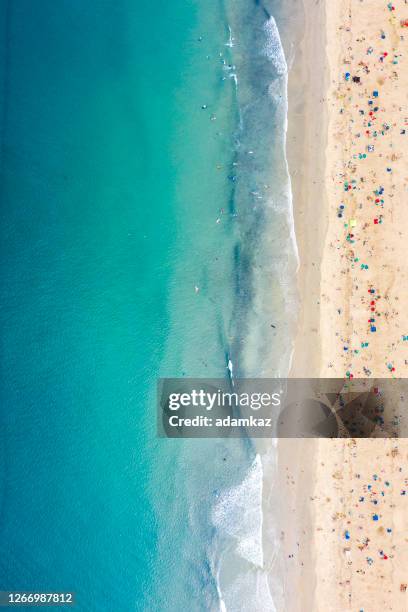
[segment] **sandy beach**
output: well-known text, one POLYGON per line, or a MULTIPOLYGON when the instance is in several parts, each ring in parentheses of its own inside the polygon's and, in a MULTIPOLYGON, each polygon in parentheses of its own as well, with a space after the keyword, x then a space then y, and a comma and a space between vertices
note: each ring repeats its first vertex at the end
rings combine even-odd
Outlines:
MULTIPOLYGON (((294 196, 296 233, 300 254, 299 285, 301 309, 291 375, 295 377, 383 378, 407 376, 408 352, 408 310, 405 305, 408 273, 408 103, 408 5, 406 0, 305 0, 305 34, 290 74, 288 152, 294 196)), ((351 439, 341 440, 279 440, 280 485, 285 494, 282 538, 286 570, 285 611, 352 611, 408 610, 408 443, 402 439, 351 439)))

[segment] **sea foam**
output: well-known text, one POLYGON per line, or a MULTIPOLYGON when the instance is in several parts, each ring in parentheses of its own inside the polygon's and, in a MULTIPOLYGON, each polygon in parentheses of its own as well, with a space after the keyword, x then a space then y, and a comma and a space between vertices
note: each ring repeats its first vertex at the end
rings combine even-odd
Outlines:
MULTIPOLYGON (((287 377, 290 365, 297 308, 296 278, 298 255, 294 226, 292 192, 286 152, 288 102, 287 97, 288 67, 277 24, 273 16, 265 17, 265 11, 240 3, 227 2, 229 40, 235 40, 230 52, 239 84, 236 97, 240 121, 236 136, 236 180, 233 193, 239 239, 237 247, 237 276, 239 283, 235 313, 237 332, 233 348, 234 362, 239 376, 268 377, 287 377)), ((272 441, 265 455, 256 454, 242 482, 221 492, 212 510, 212 520, 218 534, 218 555, 214 567, 221 612, 257 611, 275 612, 274 596, 279 601, 281 576, 272 574, 264 548, 266 533, 268 538, 268 548, 274 559, 279 557, 278 529, 270 515, 266 526, 263 514, 264 464, 271 479, 276 465, 276 445, 272 441)))
POLYGON ((258 453, 244 480, 239 484, 223 492, 214 508, 212 517, 214 525, 226 535, 236 539, 236 552, 254 565, 263 568, 262 533, 262 463, 258 453))
POLYGON ((264 53, 273 64, 276 71, 279 75, 287 74, 287 64, 278 29, 276 22, 272 15, 265 23, 263 27, 265 34, 264 53))
POLYGON ((258 453, 243 481, 239 484, 223 492, 213 510, 212 516, 214 524, 223 540, 229 539, 234 541, 234 546, 222 559, 223 563, 235 568, 232 580, 222 580, 222 563, 218 571, 217 588, 219 596, 219 606, 220 612, 253 610, 261 612, 275 612, 276 609, 269 589, 268 574, 264 567, 262 536, 263 521, 262 506, 263 474, 262 462, 258 453), (247 563, 234 562, 234 553, 247 563))

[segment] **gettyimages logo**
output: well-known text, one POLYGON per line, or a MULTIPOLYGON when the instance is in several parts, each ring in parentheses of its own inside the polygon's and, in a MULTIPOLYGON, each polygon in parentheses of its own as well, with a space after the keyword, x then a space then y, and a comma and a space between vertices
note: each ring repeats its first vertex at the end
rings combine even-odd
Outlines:
POLYGON ((241 437, 265 438, 276 437, 320 437, 327 438, 350 437, 402 437, 405 431, 404 405, 408 384, 408 380, 384 379, 380 380, 306 379, 235 379, 233 388, 229 380, 215 379, 160 379, 158 385, 158 434, 162 437, 182 438, 241 437))

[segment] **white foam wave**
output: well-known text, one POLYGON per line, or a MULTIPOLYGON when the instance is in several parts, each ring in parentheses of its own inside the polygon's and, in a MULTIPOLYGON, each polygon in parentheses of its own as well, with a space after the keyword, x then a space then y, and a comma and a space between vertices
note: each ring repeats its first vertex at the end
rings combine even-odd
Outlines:
POLYGON ((225 46, 232 48, 234 45, 234 40, 235 40, 232 34, 232 30, 230 26, 228 26, 229 34, 229 39, 227 43, 225 43, 225 46))
POLYGON ((224 534, 237 540, 236 551, 240 556, 256 566, 262 568, 263 564, 262 533, 263 516, 262 511, 262 492, 263 476, 262 463, 258 454, 242 483, 225 491, 221 496, 213 510, 212 518, 215 525, 224 534))
POLYGON ((263 27, 265 34, 266 40, 264 48, 264 54, 270 59, 279 75, 287 74, 288 69, 287 64, 278 28, 275 20, 272 15, 265 23, 263 27))
POLYGON ((231 574, 231 569, 236 563, 234 556, 228 546, 224 550, 220 564, 216 573, 219 602, 219 612, 245 612, 249 609, 254 612, 277 612, 271 594, 268 581, 268 569, 264 569, 263 538, 263 517, 262 508, 263 486, 263 469, 261 457, 257 454, 242 483, 227 490, 221 495, 212 513, 213 522, 220 532, 221 536, 235 540, 234 553, 247 563, 236 565, 233 580, 222 580, 221 576, 225 569, 227 574, 231 574))

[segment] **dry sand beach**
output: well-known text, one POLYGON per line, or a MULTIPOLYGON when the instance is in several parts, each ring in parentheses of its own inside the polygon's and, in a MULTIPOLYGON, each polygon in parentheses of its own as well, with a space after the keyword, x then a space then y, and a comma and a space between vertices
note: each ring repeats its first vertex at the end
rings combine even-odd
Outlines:
MULTIPOLYGON (((375 378, 408 377, 408 36, 408 0, 306 0, 305 37, 290 75, 288 151, 294 194, 297 238, 300 252, 299 288, 302 305, 291 376, 304 377, 375 378)), ((391 439, 305 440, 280 440, 279 447, 281 485, 287 494, 282 538, 286 559, 285 610, 374 612, 382 610, 408 611, 408 441, 391 439)))

